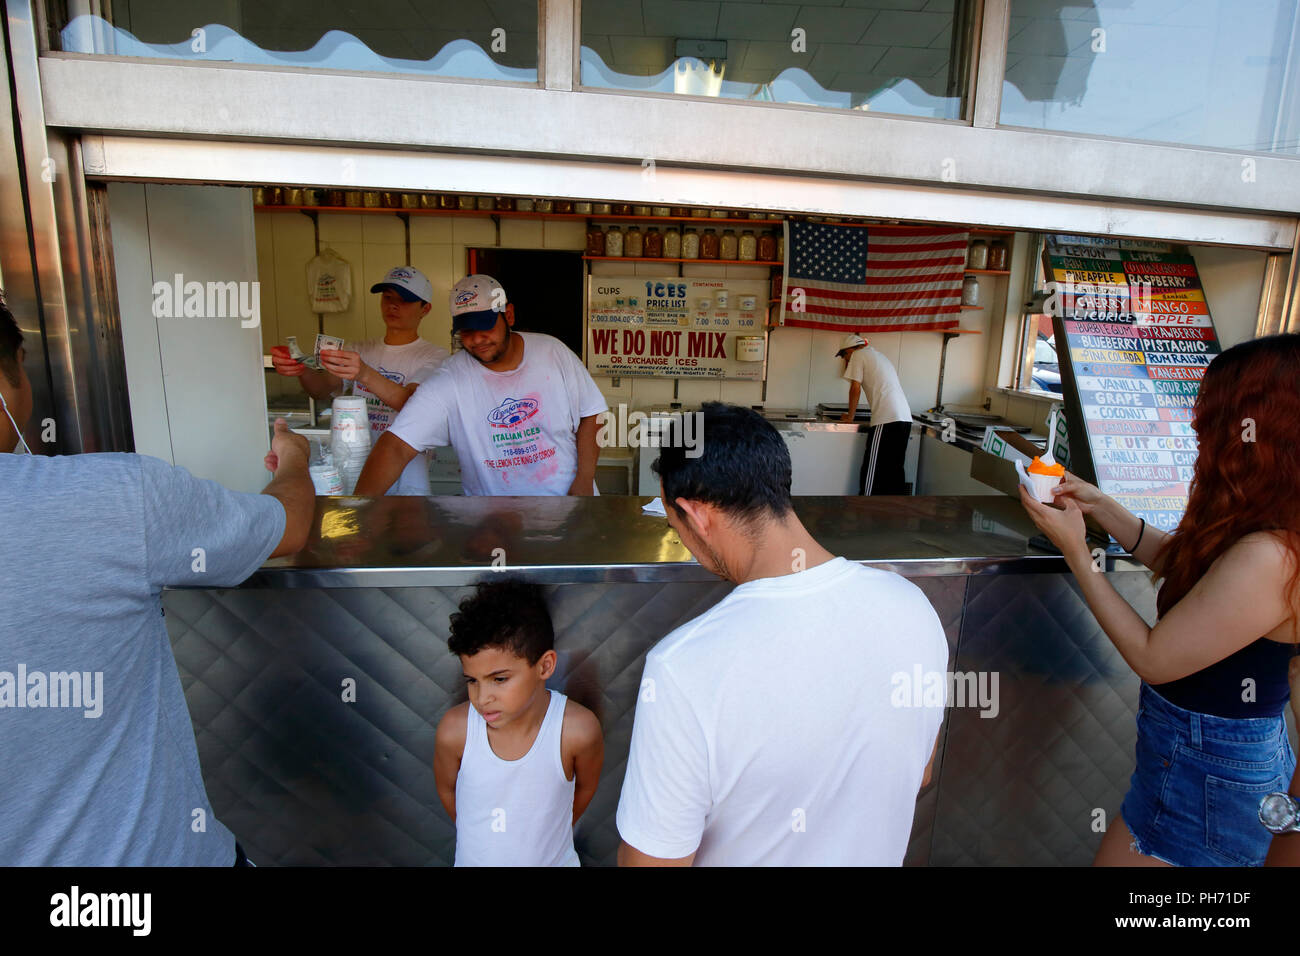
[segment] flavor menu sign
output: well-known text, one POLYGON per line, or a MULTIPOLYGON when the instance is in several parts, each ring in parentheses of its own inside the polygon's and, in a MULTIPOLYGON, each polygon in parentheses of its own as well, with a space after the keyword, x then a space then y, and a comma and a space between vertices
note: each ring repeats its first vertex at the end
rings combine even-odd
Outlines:
POLYGON ((587 304, 587 368, 596 375, 762 380, 766 361, 741 361, 742 345, 755 346, 754 337, 764 339, 768 289, 766 280, 588 276, 587 304))
POLYGON ((1066 395, 1072 447, 1087 450, 1074 456, 1079 471, 1087 477, 1086 464, 1090 457, 1094 482, 1124 507, 1164 531, 1176 527, 1185 508, 1197 454, 1196 438, 1190 423, 1203 372, 1220 349, 1193 258, 1167 243, 1057 235, 1048 237, 1044 253, 1046 273, 1051 281, 1046 309, 1053 316, 1057 349, 1066 395))

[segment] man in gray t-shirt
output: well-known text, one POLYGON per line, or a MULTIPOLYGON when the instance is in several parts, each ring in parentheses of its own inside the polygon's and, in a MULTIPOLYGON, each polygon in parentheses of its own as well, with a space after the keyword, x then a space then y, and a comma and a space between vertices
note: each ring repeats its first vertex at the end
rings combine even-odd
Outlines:
MULTIPOLYGON (((262 494, 239 494, 151 457, 128 454, 92 454, 58 457, 0 454, 0 584, 0 865, 233 865, 236 839, 212 814, 201 776, 194 734, 162 615, 161 590, 165 587, 227 587, 239 584, 269 557, 292 553, 304 545, 313 515, 314 493, 307 472, 308 444, 278 421, 267 464, 275 476, 262 494)), ((0 340, 0 397, 13 394, 13 381, 0 340)))

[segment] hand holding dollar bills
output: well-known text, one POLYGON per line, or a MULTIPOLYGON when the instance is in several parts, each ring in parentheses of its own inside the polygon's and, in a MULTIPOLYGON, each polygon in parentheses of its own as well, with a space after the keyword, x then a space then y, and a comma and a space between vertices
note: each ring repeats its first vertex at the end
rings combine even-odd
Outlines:
POLYGON ((287 343, 291 358, 314 370, 325 370, 320 360, 320 354, 322 350, 341 350, 345 341, 339 337, 318 333, 315 339, 313 355, 307 355, 302 352, 297 342, 296 336, 287 336, 287 343))

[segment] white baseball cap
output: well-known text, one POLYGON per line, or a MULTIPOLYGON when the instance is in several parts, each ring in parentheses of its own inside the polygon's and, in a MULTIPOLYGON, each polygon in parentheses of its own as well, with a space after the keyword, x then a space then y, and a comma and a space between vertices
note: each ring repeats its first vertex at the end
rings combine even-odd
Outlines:
POLYGON ((422 272, 410 266, 398 266, 389 270, 384 279, 372 286, 370 290, 374 294, 390 288, 397 292, 407 301, 422 301, 429 304, 432 299, 432 286, 430 281, 422 272))
POLYGON ((849 349, 858 346, 866 345, 865 339, 860 335, 856 333, 849 333, 844 336, 839 349, 836 353, 837 356, 849 349))
POLYGON ((507 302, 504 288, 495 278, 482 274, 470 274, 454 285, 449 296, 449 307, 453 322, 453 331, 487 331, 495 326, 500 313, 504 312, 507 302))

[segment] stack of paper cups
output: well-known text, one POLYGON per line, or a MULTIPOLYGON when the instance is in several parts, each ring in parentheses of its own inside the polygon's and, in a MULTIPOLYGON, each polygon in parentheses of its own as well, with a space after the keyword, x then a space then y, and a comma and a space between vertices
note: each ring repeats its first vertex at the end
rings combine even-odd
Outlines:
POLYGON ((371 438, 365 398, 361 396, 341 396, 334 399, 332 407, 331 434, 331 453, 342 480, 344 494, 352 494, 371 446, 371 438))

